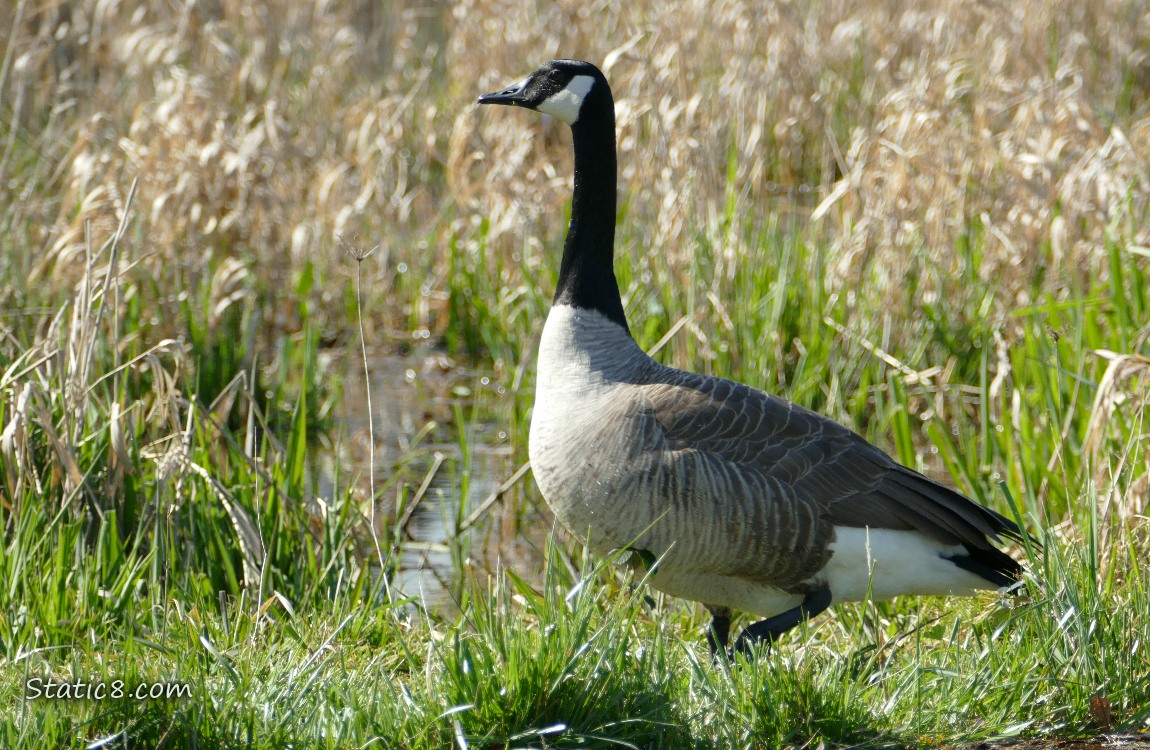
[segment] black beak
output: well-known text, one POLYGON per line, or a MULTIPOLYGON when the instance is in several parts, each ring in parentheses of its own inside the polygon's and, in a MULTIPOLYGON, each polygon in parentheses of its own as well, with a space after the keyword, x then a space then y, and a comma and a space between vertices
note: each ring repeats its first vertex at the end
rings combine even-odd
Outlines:
POLYGON ((518 106, 526 106, 525 92, 531 77, 529 77, 503 90, 485 94, 479 97, 477 101, 480 104, 500 104, 518 106))

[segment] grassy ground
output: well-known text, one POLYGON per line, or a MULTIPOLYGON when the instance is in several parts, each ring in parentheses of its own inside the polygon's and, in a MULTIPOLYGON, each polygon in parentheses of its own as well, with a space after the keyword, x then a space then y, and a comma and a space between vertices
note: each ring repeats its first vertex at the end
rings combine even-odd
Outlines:
POLYGON ((919 745, 1140 733, 1150 728, 1150 592, 1146 511, 1150 496, 1150 17, 1144 3, 914 3, 712 4, 458 3, 110 3, 17 1, 0 7, 0 692, 0 747, 728 747, 919 745), (702 636, 705 619, 691 604, 654 597, 624 566, 587 558, 564 536, 537 544, 542 502, 527 475, 471 525, 466 503, 439 507, 448 528, 473 527, 429 547, 404 522, 435 480, 460 491, 509 477, 525 458, 534 346, 554 280, 569 188, 569 135, 554 123, 474 108, 473 99, 558 54, 601 61, 616 89, 621 153, 619 276, 636 337, 666 362, 754 382, 844 421, 897 456, 1006 513, 1017 513, 1045 549, 1025 545, 1028 595, 1011 600, 913 601, 837 607, 752 664, 712 666, 702 636), (360 334, 372 352, 420 352, 386 398, 428 404, 377 424, 376 472, 341 414, 365 411, 345 374, 360 367, 360 334), (455 604, 437 615, 392 587, 405 561, 432 552, 452 561, 439 571, 455 604), (437 369, 457 373, 442 392, 427 385, 437 369))

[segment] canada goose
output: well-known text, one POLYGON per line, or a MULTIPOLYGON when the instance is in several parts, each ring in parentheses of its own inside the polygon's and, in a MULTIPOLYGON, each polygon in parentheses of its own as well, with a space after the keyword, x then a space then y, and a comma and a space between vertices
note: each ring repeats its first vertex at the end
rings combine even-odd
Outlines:
POLYGON ((553 60, 506 89, 480 96, 478 103, 516 106, 543 112, 567 123, 573 131, 574 181, 571 215, 554 301, 543 329, 538 358, 537 389, 529 435, 529 454, 536 482, 558 519, 599 554, 626 547, 658 563, 648 579, 659 591, 703 603, 712 614, 710 648, 727 648, 732 609, 766 618, 747 627, 735 642, 736 652, 760 641, 768 642, 834 603, 902 595, 966 595, 1012 585, 1020 575, 1020 565, 991 543, 1019 537, 1019 528, 1007 518, 898 463, 850 429, 787 400, 730 380, 674 369, 652 360, 631 338, 612 264, 616 208, 616 150, 614 104, 609 84, 597 66, 582 61, 553 60))

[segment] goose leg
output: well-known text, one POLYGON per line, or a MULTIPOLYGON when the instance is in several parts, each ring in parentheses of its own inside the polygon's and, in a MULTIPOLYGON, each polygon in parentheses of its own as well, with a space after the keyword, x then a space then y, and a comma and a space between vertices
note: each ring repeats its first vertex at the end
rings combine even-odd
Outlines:
POLYGON ((829 607, 833 598, 829 589, 822 589, 806 595, 804 599, 798 606, 774 616, 749 625, 745 628, 736 641, 733 651, 737 653, 748 654, 752 645, 763 642, 769 645, 779 638, 782 634, 798 625, 803 621, 814 617, 829 607))
POLYGON ((707 638, 713 660, 720 649, 725 651, 728 645, 732 611, 729 607, 705 605, 708 610, 712 615, 712 621, 707 634, 707 638))

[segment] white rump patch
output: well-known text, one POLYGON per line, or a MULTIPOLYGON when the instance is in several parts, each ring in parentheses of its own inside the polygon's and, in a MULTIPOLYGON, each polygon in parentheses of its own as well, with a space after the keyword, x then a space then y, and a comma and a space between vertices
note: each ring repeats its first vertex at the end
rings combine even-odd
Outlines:
POLYGON ((941 544, 915 531, 836 527, 836 540, 829 546, 834 555, 818 576, 826 580, 832 593, 834 602, 863 600, 868 598, 881 600, 904 594, 921 595, 970 595, 980 590, 994 590, 995 586, 981 577, 954 564, 946 556, 967 554, 963 547, 941 544))
POLYGON ((583 101, 595 82, 594 78, 590 76, 580 75, 574 77, 565 88, 543 101, 536 109, 540 112, 550 115, 571 125, 577 121, 583 101))

